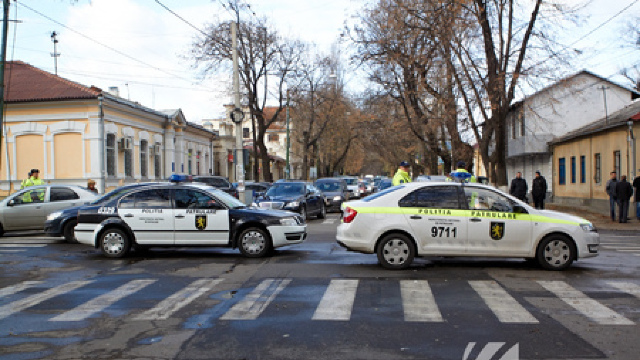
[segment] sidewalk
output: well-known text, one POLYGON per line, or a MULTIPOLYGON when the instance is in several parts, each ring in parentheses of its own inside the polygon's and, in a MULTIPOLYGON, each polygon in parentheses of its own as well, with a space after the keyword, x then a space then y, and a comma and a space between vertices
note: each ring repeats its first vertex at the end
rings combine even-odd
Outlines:
POLYGON ((573 206, 550 203, 545 205, 545 209, 567 213, 582 217, 592 222, 597 230, 612 231, 617 231, 631 232, 640 236, 640 222, 636 219, 634 210, 629 211, 630 215, 627 223, 620 223, 616 220, 615 222, 611 220, 609 216, 589 210, 591 208, 584 206, 573 206))

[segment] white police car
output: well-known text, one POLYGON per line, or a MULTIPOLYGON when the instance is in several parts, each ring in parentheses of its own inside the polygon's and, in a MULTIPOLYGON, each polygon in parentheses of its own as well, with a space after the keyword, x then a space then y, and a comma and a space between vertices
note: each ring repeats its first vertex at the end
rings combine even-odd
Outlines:
POLYGON ((534 258, 546 269, 561 270, 570 266, 574 260, 597 256, 600 236, 589 221, 575 216, 547 210, 537 210, 507 194, 486 185, 451 182, 402 184, 385 190, 358 201, 352 201, 342 205, 343 219, 337 230, 337 243, 350 250, 366 253, 376 253, 380 263, 384 268, 401 269, 408 267, 416 256, 465 256, 534 258))
MULTIPOLYGON (((79 211, 75 235, 79 243, 90 245, 101 249, 106 257, 123 257, 133 248, 165 246, 221 246, 239 248, 242 254, 248 257, 262 257, 274 248, 303 242, 307 235, 305 222, 299 215, 291 212, 276 210, 265 210, 247 207, 238 200, 224 192, 203 184, 191 183, 158 183, 152 185, 144 186, 95 206, 87 206, 79 211)), ((172 181, 184 180, 184 177, 173 177, 172 181)))

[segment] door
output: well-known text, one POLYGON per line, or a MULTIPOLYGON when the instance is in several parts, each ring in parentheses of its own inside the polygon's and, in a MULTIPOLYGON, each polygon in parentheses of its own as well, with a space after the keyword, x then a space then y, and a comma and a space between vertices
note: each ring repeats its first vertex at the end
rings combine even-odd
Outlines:
POLYGON ((118 214, 123 221, 133 230, 137 243, 142 244, 147 244, 170 245, 174 243, 174 220, 170 189, 154 188, 152 189, 147 189, 132 193, 122 198, 118 205, 118 214))
POLYGON ((467 225, 464 215, 465 211, 461 209, 460 200, 459 185, 425 186, 412 192, 400 200, 398 204, 401 208, 406 220, 410 225, 417 238, 419 254, 448 255, 464 254, 466 249, 467 225))
POLYGON ((305 186, 307 209, 308 214, 316 214, 320 213, 322 206, 324 202, 324 198, 319 190, 310 184, 305 186))
POLYGON ((15 230, 43 230, 46 218, 46 214, 44 209, 46 196, 46 186, 39 188, 28 188, 14 195, 12 199, 7 202, 7 206, 3 209, 4 213, 4 219, 3 228, 8 231, 15 230))
POLYGON ((174 189, 174 199, 175 207, 174 211, 175 223, 175 244, 208 245, 225 245, 230 243, 229 232, 230 227, 229 222, 229 211, 222 203, 212 195, 203 191, 195 189, 174 189))
POLYGON ((45 206, 45 211, 47 215, 55 211, 79 205, 83 203, 80 199, 79 195, 75 191, 70 188, 64 187, 51 187, 50 190, 49 202, 45 206))
POLYGON ((471 211, 468 220, 468 233, 469 238, 467 250, 468 254, 494 256, 523 255, 529 252, 532 245, 530 215, 526 214, 526 210, 505 195, 489 189, 465 186, 464 190, 466 201, 471 211))

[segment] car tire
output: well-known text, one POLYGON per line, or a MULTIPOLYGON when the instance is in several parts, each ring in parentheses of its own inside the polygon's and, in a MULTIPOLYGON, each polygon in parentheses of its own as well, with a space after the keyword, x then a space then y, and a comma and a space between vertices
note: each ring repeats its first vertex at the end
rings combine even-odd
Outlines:
POLYGON ((301 206, 300 209, 300 214, 304 221, 307 221, 308 217, 307 211, 305 206, 301 206))
POLYGON ((63 228, 63 235, 67 243, 78 243, 77 239, 75 238, 74 229, 77 224, 77 220, 76 219, 72 219, 67 221, 63 228))
POLYGON ((324 204, 322 204, 321 207, 320 213, 317 215, 318 219, 324 219, 326 216, 326 208, 324 204))
POLYGON ((541 267, 548 270, 563 270, 569 267, 576 258, 576 248, 571 239, 561 235, 551 235, 542 240, 538 247, 537 254, 537 260, 541 267))
POLYGON ((113 258, 121 258, 127 255, 131 247, 131 241, 128 235, 123 231, 119 229, 115 228, 109 228, 102 233, 100 237, 100 247, 103 253, 106 257, 113 258))
POLYGON ((0 236, 1 238, 4 234, 4 229, 1 223, 0 226, 0 236))
POLYGON ((415 256, 415 247, 413 242, 410 238, 403 234, 398 233, 394 233, 385 236, 379 243, 377 251, 378 260, 382 267, 396 270, 401 269, 405 269, 410 266, 415 256))
POLYGON ((266 232, 266 231, 256 227, 251 227, 242 231, 238 239, 238 246, 243 256, 251 258, 256 258, 263 257, 270 252, 272 247, 270 238, 266 232))

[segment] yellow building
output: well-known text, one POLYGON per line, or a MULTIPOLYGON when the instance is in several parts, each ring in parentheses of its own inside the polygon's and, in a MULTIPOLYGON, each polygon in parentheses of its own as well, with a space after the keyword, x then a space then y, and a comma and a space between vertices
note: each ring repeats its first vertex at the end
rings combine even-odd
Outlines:
POLYGON ((5 112, 0 159, 0 194, 5 196, 19 188, 21 180, 27 177, 28 171, 33 168, 40 169, 40 176, 45 182, 74 184, 86 186, 88 179, 94 179, 101 193, 127 183, 165 179, 172 173, 177 172, 196 175, 213 173, 213 149, 217 133, 187 122, 181 110, 156 111, 97 88, 84 86, 46 72, 18 60, 5 64, 5 112))
POLYGON ((626 175, 629 182, 633 182, 636 175, 640 174, 639 164, 640 158, 636 143, 636 136, 640 135, 640 100, 636 100, 628 106, 594 123, 576 130, 550 143, 553 153, 553 196, 554 202, 576 205, 585 205, 604 214, 609 214, 609 203, 605 188, 610 172, 615 170, 619 179, 621 175, 626 175))

